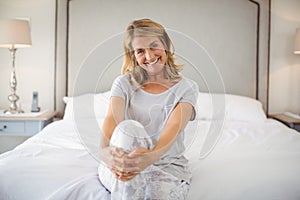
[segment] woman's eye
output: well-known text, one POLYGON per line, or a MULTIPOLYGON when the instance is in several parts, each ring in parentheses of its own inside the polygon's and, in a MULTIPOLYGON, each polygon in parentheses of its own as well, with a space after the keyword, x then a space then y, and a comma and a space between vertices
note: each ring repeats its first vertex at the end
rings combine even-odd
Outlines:
POLYGON ((141 49, 137 49, 139 50, 136 50, 137 55, 138 54, 142 54, 144 51, 141 49))
POLYGON ((153 49, 156 49, 158 46, 159 45, 155 43, 151 45, 152 50, 153 49))

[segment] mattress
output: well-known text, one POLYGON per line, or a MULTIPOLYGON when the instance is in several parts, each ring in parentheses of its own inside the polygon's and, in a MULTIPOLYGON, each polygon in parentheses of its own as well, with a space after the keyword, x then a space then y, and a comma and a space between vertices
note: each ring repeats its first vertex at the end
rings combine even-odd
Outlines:
MULTIPOLYGON (((192 200, 237 200, 284 199, 295 200, 300 198, 300 133, 285 126, 277 121, 270 119, 259 122, 249 122, 234 120, 222 121, 218 140, 203 154, 203 149, 210 136, 211 129, 215 123, 220 124, 219 120, 204 120, 198 119, 186 125, 186 153, 193 176, 189 197, 192 200)), ((18 146, 13 150, 0 155, 0 199, 110 199, 110 194, 103 186, 98 178, 97 168, 99 163, 98 150, 100 135, 100 128, 104 118, 97 119, 86 119, 74 120, 64 119, 50 124, 39 133, 18 146)))

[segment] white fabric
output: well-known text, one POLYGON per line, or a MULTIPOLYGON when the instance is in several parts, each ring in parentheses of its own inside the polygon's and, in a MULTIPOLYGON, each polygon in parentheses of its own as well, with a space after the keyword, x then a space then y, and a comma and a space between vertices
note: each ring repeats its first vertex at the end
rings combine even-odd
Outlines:
POLYGON ((108 90, 107 92, 95 94, 90 93, 72 97, 64 97, 63 100, 66 105, 65 111, 64 114, 64 119, 67 120, 79 119, 90 118, 102 118, 106 115, 108 108, 110 96, 110 92, 108 90))
MULTIPOLYGON (((198 97, 196 109, 197 114, 195 118, 202 120, 207 120, 218 119, 245 121, 251 122, 258 121, 266 121, 266 115, 263 110, 261 102, 252 98, 237 95, 227 94, 223 94, 207 93, 199 92, 198 97)), ((102 93, 94 94, 86 94, 74 97, 64 97, 63 99, 66 104, 64 119, 71 120, 75 117, 76 119, 87 118, 103 118, 107 112, 108 105, 109 103, 110 91, 102 93)))
POLYGON ((261 102, 252 98, 243 96, 228 94, 221 94, 207 93, 199 92, 197 105, 198 111, 197 119, 205 120, 218 119, 245 121, 251 122, 258 121, 266 121, 266 116, 263 110, 261 102))
POLYGON ((197 199, 214 200, 220 199, 223 200, 236 200, 241 199, 245 200, 282 199, 286 199, 293 200, 300 199, 300 166, 300 136, 299 132, 288 128, 279 123, 272 120, 268 120, 263 123, 228 122, 224 125, 221 139, 211 154, 206 158, 202 160, 195 160, 193 155, 197 155, 194 148, 201 140, 195 142, 187 156, 191 158, 191 166, 193 174, 193 179, 191 187, 191 197, 197 196, 197 199))
MULTIPOLYGON (((12 151, 0 155, 0 199, 42 200, 50 198, 59 199, 53 196, 58 197, 63 193, 70 191, 70 200, 72 195, 78 193, 80 199, 105 199, 108 194, 103 188, 97 177, 97 172, 98 160, 87 149, 83 144, 78 131, 80 127, 75 125, 73 121, 62 120, 49 125, 41 132, 35 136, 29 139, 12 151), (73 191, 74 188, 78 189, 83 182, 86 182, 86 187, 92 189, 93 191, 86 190, 84 189, 73 191), (100 196, 104 198, 95 198, 100 196)), ((88 128, 94 125, 83 122, 88 128)))
MULTIPOLYGON (((273 120, 268 120, 261 122, 226 121, 222 130, 221 138, 210 155, 204 159, 199 159, 199 152, 210 127, 215 121, 197 120, 189 123, 186 132, 188 138, 186 156, 189 160, 193 175, 190 192, 191 200, 252 200, 279 199, 300 200, 300 134, 273 120)), ((97 155, 97 151, 99 140, 99 127, 104 119, 81 119, 75 123, 70 120, 62 120, 48 125, 42 132, 26 141, 15 149, 0 156, 0 199, 20 199, 24 200, 53 199, 62 199, 60 195, 64 193, 72 200, 75 195, 77 199, 110 199, 109 193, 104 189, 97 177, 97 169, 99 162, 97 155)))

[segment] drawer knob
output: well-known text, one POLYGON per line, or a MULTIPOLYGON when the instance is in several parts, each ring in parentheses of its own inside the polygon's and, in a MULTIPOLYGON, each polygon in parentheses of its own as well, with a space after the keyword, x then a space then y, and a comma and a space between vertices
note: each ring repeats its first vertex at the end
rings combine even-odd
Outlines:
POLYGON ((5 128, 6 130, 7 126, 5 124, 2 129, 1 127, 0 130, 0 131, 4 131, 5 128))

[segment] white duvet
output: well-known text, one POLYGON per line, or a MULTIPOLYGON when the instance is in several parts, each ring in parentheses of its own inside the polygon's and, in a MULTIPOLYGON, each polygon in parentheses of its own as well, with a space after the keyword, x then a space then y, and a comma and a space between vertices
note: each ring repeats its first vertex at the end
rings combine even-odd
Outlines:
MULTIPOLYGON (((198 120, 189 123, 186 130, 187 146, 186 155, 189 159, 193 177, 190 193, 190 199, 211 200, 296 200, 300 200, 300 133, 288 128, 273 120, 255 123, 232 121, 227 121, 222 127, 221 137, 213 150, 205 157, 200 152, 206 137, 214 121, 198 120)), ((49 199, 110 199, 109 194, 98 179, 97 169, 98 163, 97 152, 99 140, 99 125, 102 120, 97 121, 90 119, 85 119, 75 123, 71 120, 63 120, 55 122, 49 125, 41 132, 13 150, 0 156, 0 199, 26 199, 30 200, 49 199)))

